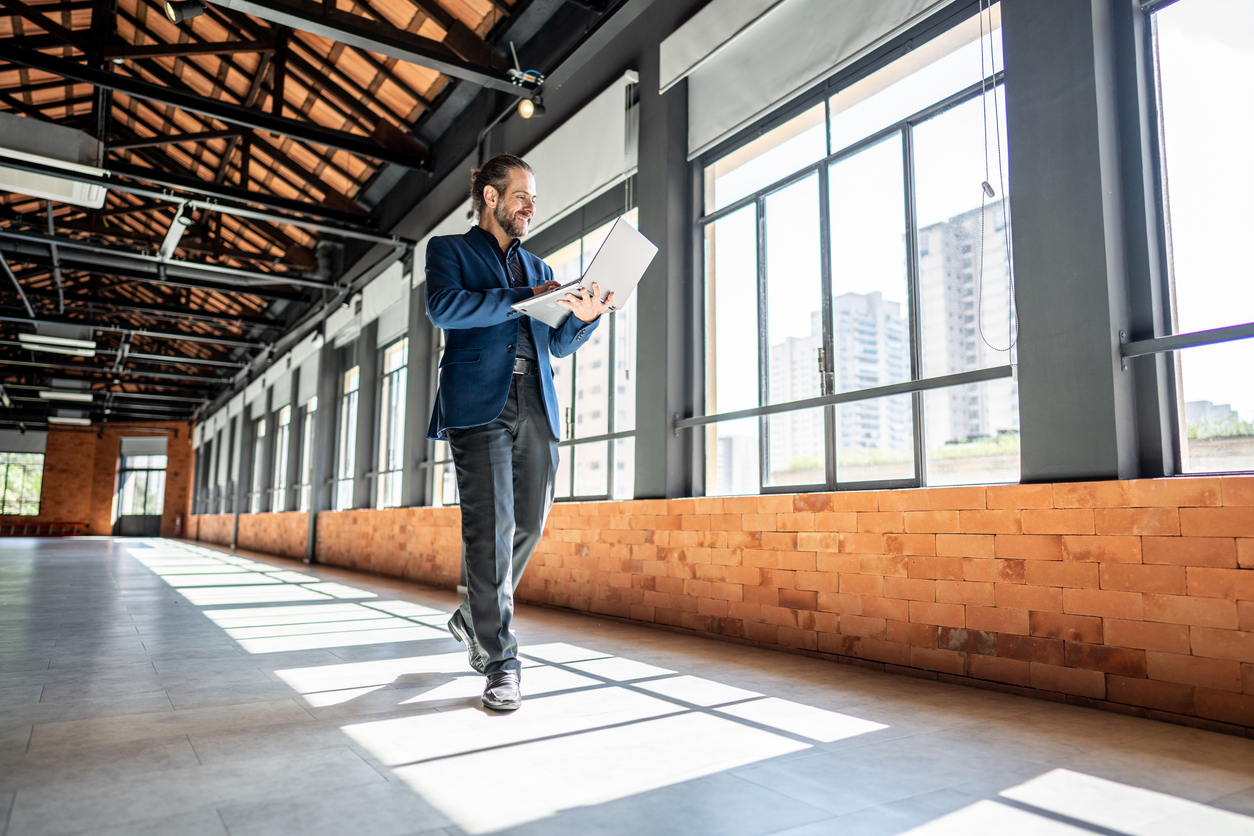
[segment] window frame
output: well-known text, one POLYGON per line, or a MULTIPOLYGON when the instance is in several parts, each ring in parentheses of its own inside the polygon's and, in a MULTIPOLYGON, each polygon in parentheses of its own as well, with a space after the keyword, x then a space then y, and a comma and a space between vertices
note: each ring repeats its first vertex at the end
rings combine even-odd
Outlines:
POLYGON ((401 482, 404 469, 406 439, 405 435, 406 405, 410 349, 408 335, 402 334, 378 350, 379 383, 376 396, 375 461, 373 493, 373 504, 376 509, 404 507, 401 482), (386 365, 388 354, 398 349, 404 353, 403 362, 395 369, 388 371, 386 365), (395 503, 384 504, 384 496, 389 476, 395 479, 395 503), (386 398, 389 392, 396 393, 397 410, 395 416, 389 416, 386 398), (384 469, 389 451, 394 451, 396 467, 389 469, 384 469))
POLYGON ((46 454, 41 452, 0 451, 0 459, 5 459, 11 456, 39 456, 39 462, 21 463, 4 460, 0 460, 0 515, 25 516, 40 516, 42 507, 43 472, 46 462, 46 454), (16 501, 18 510, 9 510, 9 503, 6 498, 8 491, 8 483, 13 469, 20 469, 24 479, 28 468, 38 466, 39 476, 39 493, 33 501, 19 497, 16 501), (23 509, 33 505, 33 511, 23 509))

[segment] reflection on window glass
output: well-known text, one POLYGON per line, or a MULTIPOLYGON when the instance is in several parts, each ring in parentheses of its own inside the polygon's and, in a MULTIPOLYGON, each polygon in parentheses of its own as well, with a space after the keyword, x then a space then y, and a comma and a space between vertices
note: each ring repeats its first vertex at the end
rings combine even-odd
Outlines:
POLYGON ((819 396, 822 392, 818 359, 823 343, 819 213, 818 208, 818 175, 814 175, 766 197, 765 204, 766 295, 766 325, 769 357, 767 403, 781 403, 819 396))
POLYGON ((984 13, 984 63, 982 67, 980 49, 981 21, 973 17, 913 50, 906 56, 844 89, 830 99, 832 150, 836 152, 979 82, 982 76, 990 76, 1003 70, 999 4, 994 4, 991 10, 984 13), (992 33, 993 49, 990 59, 988 43, 990 28, 992 33))
POLYGON ((574 497, 595 497, 608 496, 608 454, 609 446, 608 442, 594 442, 572 446, 567 450, 573 454, 574 486, 574 497))
POLYGON ((44 457, 42 453, 22 453, 0 452, 0 514, 15 515, 39 515, 44 457))
POLYGON ((705 212, 710 213, 727 206, 787 176, 793 172, 823 158, 828 153, 824 109, 820 104, 708 166, 705 172, 705 212))
POLYGON ((909 479, 915 476, 913 404, 911 394, 870 399, 840 405, 836 409, 836 436, 837 480, 843 483, 909 479))
POLYGON ((748 418, 711 424, 706 426, 706 463, 707 467, 706 494, 712 496, 751 494, 759 493, 760 487, 759 442, 760 418, 748 418))
POLYGON ((406 381, 406 369, 408 357, 408 338, 403 338, 384 350, 383 363, 383 376, 380 389, 380 411, 379 452, 376 500, 378 508, 397 507, 401 505, 401 487, 403 464, 406 381))
POLYGON ((824 408, 813 408, 768 416, 764 419, 767 426, 767 442, 766 447, 767 475, 764 485, 776 486, 818 485, 826 483, 825 460, 824 408))
POLYGON ((337 461, 334 510, 347 510, 353 507, 354 484, 359 386, 359 367, 355 366, 344 374, 339 421, 339 431, 337 449, 337 461))
POLYGON ((614 472, 611 498, 618 500, 634 499, 635 453, 635 437, 628 437, 614 441, 614 472))
POLYGON ((758 295, 757 289, 756 214, 754 207, 749 206, 705 227, 706 377, 706 404, 708 413, 727 412, 759 406, 758 295))
MULTIPOLYGON (((1153 14, 1159 94, 1163 189, 1167 222, 1168 274, 1171 282, 1175 332, 1186 333, 1254 321, 1254 269, 1242 241, 1254 225, 1254 156, 1249 153, 1249 138, 1254 132, 1254 4, 1221 0, 1181 0, 1153 14)), ((1254 355, 1254 339, 1189 349, 1174 353, 1183 472, 1210 472, 1254 469, 1254 394, 1248 371, 1254 355)))
POLYGON ((287 511, 288 461, 288 454, 291 418, 291 406, 284 406, 279 411, 274 446, 274 461, 272 477, 272 496, 270 510, 274 512, 287 511))
POLYGON ((1254 340, 1247 340, 1192 348, 1177 352, 1181 384, 1178 396, 1183 409, 1181 452, 1183 472, 1254 471, 1254 378, 1248 372, 1254 365, 1254 340), (1220 382, 1215 370, 1226 370, 1220 382), (1235 375, 1231 370, 1247 370, 1235 375))
POLYGON ((928 485, 985 484, 1020 481, 1020 452, 1017 383, 1010 378, 924 392, 924 413, 927 426, 926 447, 928 485))

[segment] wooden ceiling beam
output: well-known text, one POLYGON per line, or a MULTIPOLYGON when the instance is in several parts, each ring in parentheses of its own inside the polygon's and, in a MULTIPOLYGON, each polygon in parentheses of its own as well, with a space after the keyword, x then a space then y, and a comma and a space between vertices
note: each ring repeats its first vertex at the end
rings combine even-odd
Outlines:
POLYGON ((172 135, 161 135, 143 139, 133 140, 110 144, 108 148, 109 152, 184 143, 199 143, 216 139, 223 139, 242 136, 245 132, 239 129, 227 129, 229 130, 209 131, 172 135))
POLYGON ((156 44, 139 46, 127 45, 119 45, 106 48, 105 56, 110 59, 134 60, 160 58, 183 58, 206 55, 229 55, 272 51, 275 47, 274 43, 261 41, 243 40, 216 43, 156 44))
POLYGON ((484 40, 458 18, 447 10, 436 0, 409 0, 445 30, 446 34, 443 42, 455 53, 467 61, 498 69, 506 68, 509 64, 506 56, 484 40))
POLYGON ((0 6, 34 24, 46 32, 59 38, 64 46, 71 46, 85 52, 87 51, 86 40, 85 36, 90 34, 85 31, 75 31, 67 28, 49 18, 41 11, 41 7, 27 5, 19 0, 0 0, 0 6))

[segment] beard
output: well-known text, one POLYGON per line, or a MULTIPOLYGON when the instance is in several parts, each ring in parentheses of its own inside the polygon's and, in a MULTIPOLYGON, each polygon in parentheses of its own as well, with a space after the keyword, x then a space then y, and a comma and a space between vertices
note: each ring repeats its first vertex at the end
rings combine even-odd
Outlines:
POLYGON ((510 238, 522 238, 526 233, 529 222, 529 218, 524 217, 521 211, 510 214, 503 204, 498 204, 494 211, 494 218, 510 238))

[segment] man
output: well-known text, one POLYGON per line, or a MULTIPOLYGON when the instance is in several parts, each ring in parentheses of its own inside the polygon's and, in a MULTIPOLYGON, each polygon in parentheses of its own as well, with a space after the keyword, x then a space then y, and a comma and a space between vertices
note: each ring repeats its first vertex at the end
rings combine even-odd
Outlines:
POLYGON ((511 631, 513 592, 539 539, 554 496, 554 482, 558 459, 558 405, 549 356, 566 357, 583 344, 613 301, 612 292, 604 301, 595 282, 588 292, 568 293, 561 303, 573 314, 557 329, 512 310, 511 305, 559 286, 548 265, 519 246, 535 213, 535 181, 528 163, 513 155, 497 155, 471 174, 471 197, 479 223, 463 235, 432 238, 427 249, 426 281, 428 312, 433 325, 446 331, 446 347, 440 363, 439 384, 428 438, 448 440, 454 461, 461 504, 467 598, 447 624, 452 635, 467 646, 471 667, 487 676, 482 705, 497 711, 513 710, 521 705, 520 672, 516 640, 511 631))

